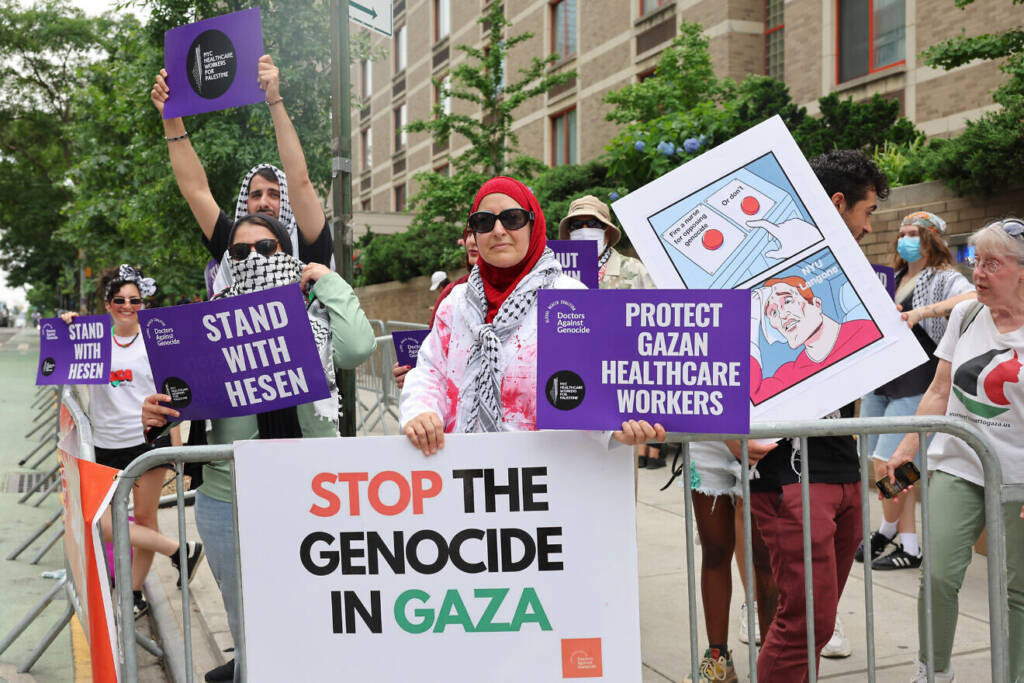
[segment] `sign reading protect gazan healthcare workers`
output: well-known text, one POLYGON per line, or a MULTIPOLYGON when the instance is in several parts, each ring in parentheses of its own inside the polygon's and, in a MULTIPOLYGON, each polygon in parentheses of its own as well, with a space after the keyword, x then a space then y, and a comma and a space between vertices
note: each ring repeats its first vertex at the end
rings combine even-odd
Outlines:
POLYGON ((548 240, 547 245, 552 249, 559 261, 564 274, 580 281, 590 289, 597 289, 599 285, 598 276, 598 266, 597 241, 591 240, 548 240))
POLYGON ((164 61, 168 76, 169 97, 164 106, 164 119, 215 111, 264 101, 266 96, 258 82, 258 61, 263 53, 262 26, 259 8, 252 8, 203 20, 166 31, 164 42, 164 61))
POLYGON ((36 385, 85 384, 103 384, 109 381, 111 357, 110 319, 108 315, 76 316, 71 324, 65 324, 61 318, 45 318, 40 321, 40 353, 36 385))
POLYGON ((749 294, 735 290, 541 290, 538 294, 538 340, 537 423, 539 429, 619 429, 623 421, 635 418, 660 423, 669 431, 709 433, 749 433, 749 294))
POLYGON ((631 448, 609 446, 595 431, 446 434, 444 449, 428 459, 402 436, 238 442, 235 446, 235 481, 247 667, 250 682, 305 681, 440 681, 455 683, 549 681, 580 677, 627 683, 641 681, 638 582, 631 448), (267 506, 266 484, 273 480, 276 504, 267 506))
POLYGON ((615 202, 612 207, 659 289, 746 289, 751 300, 749 349, 751 420, 820 418, 927 360, 897 310, 781 119, 776 116, 738 135, 615 202))
POLYGON ((330 393, 299 285, 293 284, 203 303, 139 311, 139 318, 157 390, 172 397, 171 405, 181 412, 181 419, 213 419, 255 414, 306 403, 328 397, 330 393))

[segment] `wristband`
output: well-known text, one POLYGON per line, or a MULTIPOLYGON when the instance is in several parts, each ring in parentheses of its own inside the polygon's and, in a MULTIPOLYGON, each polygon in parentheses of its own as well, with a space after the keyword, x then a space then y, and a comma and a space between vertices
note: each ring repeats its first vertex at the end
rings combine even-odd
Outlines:
POLYGON ((270 106, 283 102, 283 97, 280 96, 276 99, 271 101, 269 100, 266 102, 268 106, 270 106))
POLYGON ((168 143, 183 140, 189 137, 189 133, 186 131, 183 135, 172 137, 165 137, 165 139, 168 143))

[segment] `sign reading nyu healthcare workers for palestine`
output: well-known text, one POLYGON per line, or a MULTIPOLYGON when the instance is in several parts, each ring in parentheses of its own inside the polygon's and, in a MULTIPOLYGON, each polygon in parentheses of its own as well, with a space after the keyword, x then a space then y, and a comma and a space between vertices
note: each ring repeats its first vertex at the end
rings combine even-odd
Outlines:
POLYGON ((547 245, 553 250, 561 265, 564 274, 578 280, 590 289, 595 289, 599 288, 598 275, 598 265, 597 242, 593 240, 548 240, 547 245))
POLYGON ((111 357, 110 317, 106 315, 77 316, 69 326, 59 318, 45 318, 40 321, 40 354, 36 385, 85 384, 103 384, 109 381, 111 357))
POLYGON ((542 290, 538 292, 538 334, 537 425, 539 429, 619 429, 623 421, 636 418, 660 423, 669 431, 708 433, 749 433, 749 376, 750 296, 745 292, 722 290, 542 290))
POLYGON ((328 397, 330 393, 299 285, 294 284, 204 303, 140 311, 139 318, 157 390, 172 397, 171 405, 181 412, 181 419, 213 419, 255 414, 306 403, 328 397))
POLYGON ((631 451, 617 443, 610 449, 596 432, 549 431, 445 435, 444 449, 429 459, 400 436, 237 442, 234 467, 247 669, 250 683, 289 681, 413 681, 457 683, 547 681, 581 678, 627 683, 641 682, 637 553, 631 451), (267 505, 265 484, 273 480, 277 505, 267 505))
POLYGON ((167 82, 170 92, 164 110, 164 119, 215 111, 265 101, 265 92, 258 86, 257 63, 263 53, 262 26, 259 7, 208 19, 169 30, 165 34, 165 67, 168 73, 167 82))

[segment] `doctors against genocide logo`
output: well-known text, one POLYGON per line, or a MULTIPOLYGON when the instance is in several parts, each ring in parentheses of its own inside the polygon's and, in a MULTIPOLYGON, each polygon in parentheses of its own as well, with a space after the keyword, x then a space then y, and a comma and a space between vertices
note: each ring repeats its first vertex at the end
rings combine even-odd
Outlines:
POLYGON ((174 408, 179 409, 186 407, 191 403, 192 398, 191 389, 185 381, 179 378, 173 377, 169 377, 164 380, 162 388, 162 393, 169 395, 171 399, 170 403, 174 408))
POLYGON ((147 343, 153 343, 157 346, 162 347, 177 345, 181 343, 179 339, 175 336, 174 328, 167 325, 164 321, 159 318, 152 318, 146 322, 145 329, 145 334, 147 343))
POLYGON ((43 376, 47 376, 52 375, 56 368, 56 364, 54 358, 48 357, 42 361, 40 371, 43 376))
POLYGON ((555 373, 546 381, 545 394, 550 404, 557 409, 566 411, 574 409, 582 403, 585 395, 585 388, 582 378, 574 372, 567 370, 563 370, 555 373))
POLYGON ((1009 410, 1010 402, 1005 393, 1005 385, 1019 383, 1021 379, 1021 370, 1024 366, 1019 359, 1017 351, 1009 349, 993 349, 959 365, 953 379, 953 390, 959 400, 966 406, 969 411, 983 418, 992 418, 1009 410))
POLYGON ((563 678, 599 678, 603 676, 601 645, 601 638, 567 638, 561 640, 563 678))
POLYGON ((215 99, 227 92, 234 80, 236 73, 236 63, 235 48, 229 37, 221 31, 211 29, 201 33, 193 42, 188 50, 186 67, 189 83, 195 93, 206 99, 215 99))
POLYGON ((400 350, 411 358, 415 359, 418 358, 418 353, 422 342, 418 339, 413 337, 408 337, 403 339, 402 339, 399 345, 400 350))
POLYGON ((44 323, 41 329, 41 332, 44 339, 48 341, 54 341, 58 340, 58 335, 56 329, 49 323, 44 323))
POLYGON ((589 334, 591 330, 586 324, 586 314, 582 312, 577 312, 575 305, 571 302, 564 299, 560 299, 549 303, 544 313, 544 324, 549 325, 554 323, 556 334, 589 334))

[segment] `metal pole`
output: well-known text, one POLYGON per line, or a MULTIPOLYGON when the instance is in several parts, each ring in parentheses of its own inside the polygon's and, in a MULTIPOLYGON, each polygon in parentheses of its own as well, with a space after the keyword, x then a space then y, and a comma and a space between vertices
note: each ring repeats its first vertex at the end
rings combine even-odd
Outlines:
POLYGON ((65 531, 62 525, 57 530, 44 546, 30 562, 31 565, 37 565, 42 558, 63 536, 65 531))
POLYGON ((187 683, 192 683, 194 679, 194 672, 191 643, 192 639, 190 604, 190 594, 188 560, 188 550, 186 536, 186 525, 184 499, 183 462, 177 461, 175 465, 179 549, 178 558, 180 570, 183 635, 185 643, 185 667, 187 683))
POLYGON ((863 537, 862 546, 866 551, 864 563, 864 576, 866 635, 867 635, 866 650, 868 683, 875 683, 875 656, 873 622, 873 594, 870 543, 871 532, 869 498, 869 485, 868 470, 871 460, 867 450, 867 439, 865 434, 858 434, 858 445, 861 474, 862 530, 863 537))
POLYGON ((67 576, 57 582, 51 589, 22 619, 8 634, 0 643, 0 654, 6 651, 9 646, 14 642, 43 611, 63 588, 68 580, 67 576))
POLYGON ((18 673, 27 673, 57 637, 60 632, 71 620, 74 615, 74 610, 70 603, 67 604, 63 613, 59 619, 43 637, 35 648, 28 656, 24 663, 18 669, 18 673))
POLYGON ((808 437, 799 437, 800 457, 800 477, 802 512, 804 565, 805 611, 808 658, 808 683, 815 683, 817 675, 816 666, 816 650, 812 564, 813 560, 811 537, 812 532, 809 493, 809 479, 810 475, 809 466, 808 437))
POLYGON ((45 522, 26 540, 7 556, 6 560, 15 560, 30 545, 46 531, 55 522, 62 517, 64 511, 62 506, 54 514, 49 520, 45 522))
POLYGON ((61 465, 58 464, 43 477, 28 491, 17 501, 20 503, 24 503, 35 493, 41 489, 50 479, 56 475, 61 465))
POLYGON ((757 683, 757 657, 759 649, 756 644, 760 634, 755 632, 755 623, 759 624, 757 610, 755 606, 752 535, 752 517, 750 497, 750 475, 749 452, 747 440, 741 440, 741 477, 744 508, 743 512, 744 530, 743 542, 745 549, 745 599, 747 606, 747 622, 746 626, 748 637, 748 653, 751 683, 757 683))
MULTIPOLYGON (((684 498, 687 578, 691 675, 693 680, 698 680, 698 630, 696 612, 697 607, 696 596, 694 558, 693 520, 694 516, 692 498, 692 492, 688 490, 684 498)), ((682 443, 684 487, 690 490, 690 471, 691 457, 688 442, 682 443)))
MULTIPOLYGON (((924 551, 921 572, 922 588, 925 618, 924 622, 925 654, 927 677, 927 681, 934 681, 934 651, 932 615, 933 611, 932 598, 932 588, 930 572, 930 553, 924 551)), ((920 478, 921 490, 921 509, 922 521, 921 548, 928 548, 931 541, 930 532, 930 511, 928 491, 929 481, 926 458, 926 446, 927 438, 925 433, 920 433, 918 452, 922 470, 925 474, 920 478)))

